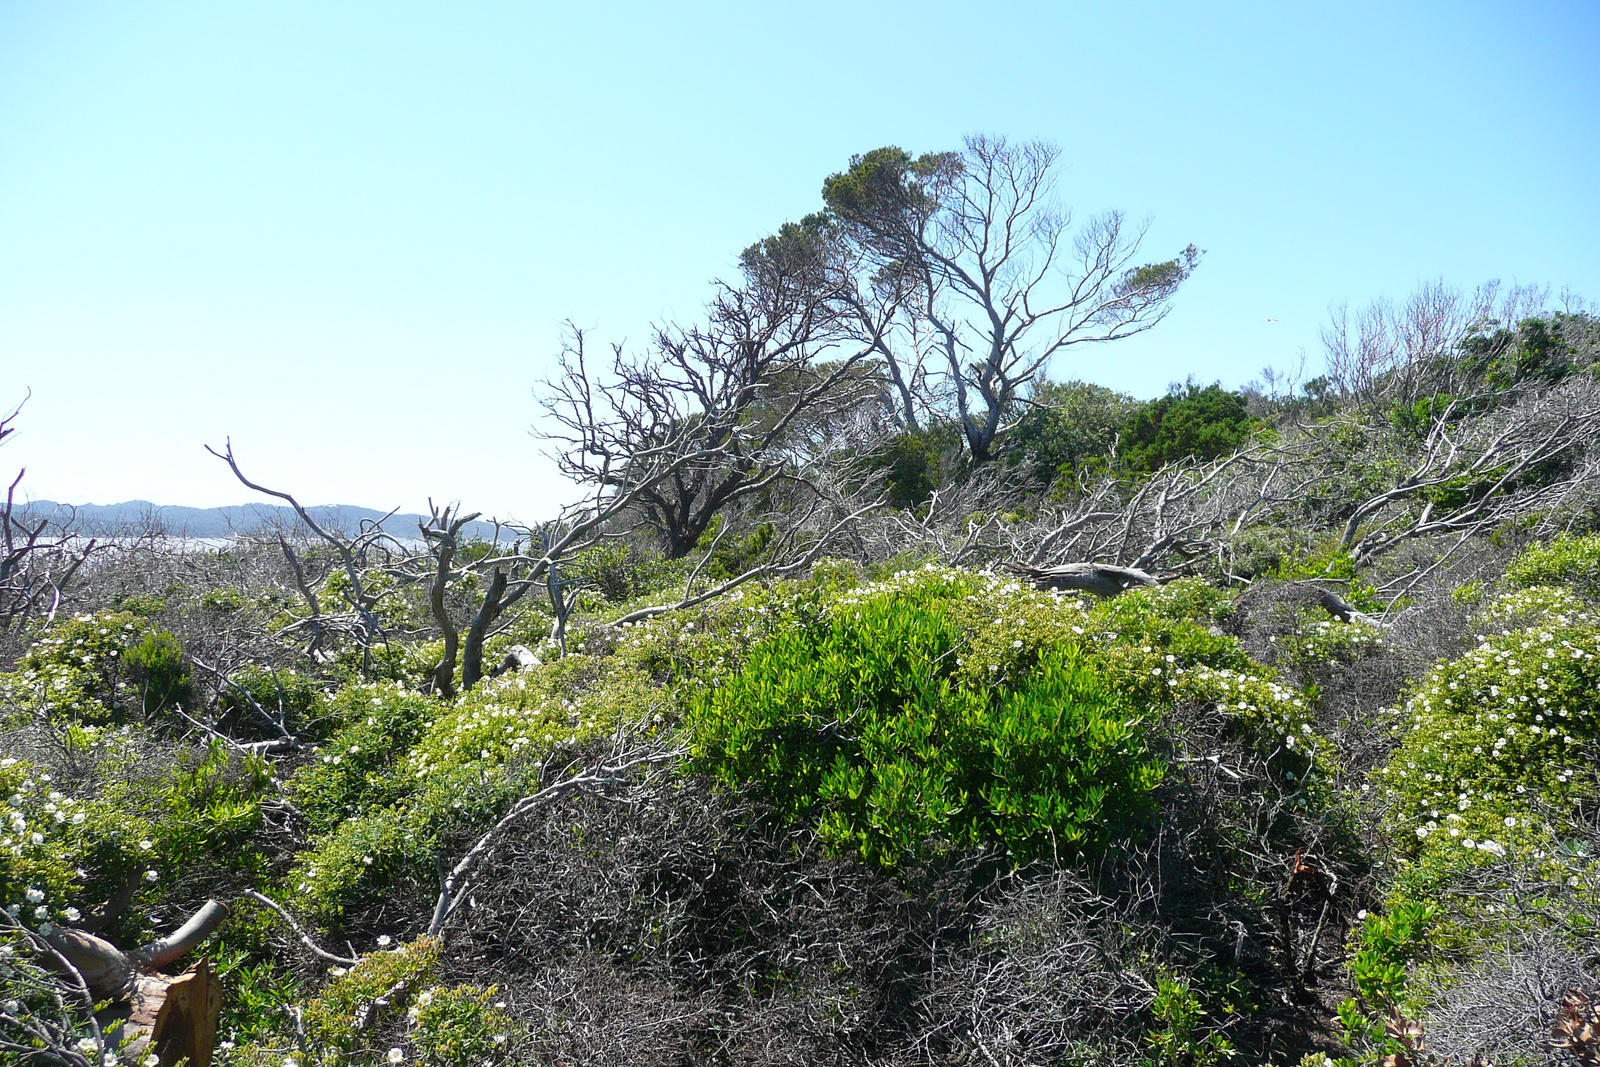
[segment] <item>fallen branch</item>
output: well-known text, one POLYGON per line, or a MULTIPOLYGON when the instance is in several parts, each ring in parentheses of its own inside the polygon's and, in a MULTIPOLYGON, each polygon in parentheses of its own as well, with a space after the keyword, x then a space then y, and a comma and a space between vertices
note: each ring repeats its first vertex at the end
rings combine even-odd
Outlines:
POLYGON ((283 907, 255 890, 246 890, 244 895, 266 906, 276 913, 291 929, 305 946, 322 960, 345 966, 353 966, 360 962, 356 959, 339 956, 322 949, 283 907))

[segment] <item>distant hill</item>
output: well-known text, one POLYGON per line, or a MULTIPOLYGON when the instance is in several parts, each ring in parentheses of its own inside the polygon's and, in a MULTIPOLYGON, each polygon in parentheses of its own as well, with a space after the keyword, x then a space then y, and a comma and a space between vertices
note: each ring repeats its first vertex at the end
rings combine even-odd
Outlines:
MULTIPOLYGON (((104 537, 135 534, 152 530, 169 535, 198 538, 220 538, 280 529, 302 535, 309 533, 289 506, 251 504, 202 509, 136 500, 107 505, 68 505, 41 499, 19 507, 20 517, 33 519, 46 518, 83 535, 104 537)), ((359 532, 362 522, 383 520, 383 528, 394 537, 409 539, 418 537, 418 522, 427 518, 414 513, 396 514, 385 519, 386 512, 349 505, 322 505, 307 509, 320 526, 350 534, 359 532)), ((462 529, 470 537, 493 539, 495 531, 492 522, 474 521, 462 529)))

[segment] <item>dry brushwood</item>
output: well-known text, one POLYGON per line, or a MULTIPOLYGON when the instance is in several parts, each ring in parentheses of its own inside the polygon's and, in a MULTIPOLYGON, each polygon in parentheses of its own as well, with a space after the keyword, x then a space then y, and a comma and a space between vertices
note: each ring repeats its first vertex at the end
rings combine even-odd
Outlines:
POLYGON ((123 1052, 134 1062, 144 1062, 146 1055, 155 1055, 160 1067, 171 1067, 182 1062, 191 1067, 210 1067, 222 998, 221 984, 204 959, 178 977, 161 974, 158 969, 177 960, 205 940, 227 914, 227 908, 210 900, 175 933, 127 953, 103 939, 80 929, 62 928, 44 938, 60 966, 82 982, 96 1002, 109 1001, 111 1006, 97 1016, 98 1026, 109 1042, 128 1040, 123 1052))

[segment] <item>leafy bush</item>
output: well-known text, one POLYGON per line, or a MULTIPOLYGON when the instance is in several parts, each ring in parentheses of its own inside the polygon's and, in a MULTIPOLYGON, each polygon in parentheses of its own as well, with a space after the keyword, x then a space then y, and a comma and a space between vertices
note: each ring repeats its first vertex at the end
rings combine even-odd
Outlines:
POLYGON ((926 504, 934 492, 946 483, 961 451, 961 440, 958 429, 954 423, 939 423, 918 432, 903 432, 891 438, 866 458, 869 469, 881 471, 890 505, 902 509, 916 509, 926 504))
POLYGON ((317 741, 334 723, 322 716, 325 695, 320 681, 296 671, 254 666, 247 666, 230 674, 217 695, 216 727, 231 736, 243 740, 265 740, 280 736, 278 727, 304 741, 317 741))
POLYGON ((182 648, 170 632, 150 627, 142 618, 126 611, 77 616, 51 629, 32 644, 13 672, 0 675, 0 696, 23 711, 64 721, 104 724, 142 720, 191 701, 193 694, 182 648))
POLYGON ((286 1034, 282 1042, 260 1040, 225 1055, 220 1064, 242 1067, 383 1067, 388 1064, 414 1063, 429 1067, 478 1067, 513 1062, 518 1049, 513 1023, 501 1004, 491 1003, 496 991, 467 985, 445 986, 433 981, 441 947, 436 940, 421 939, 397 949, 370 954, 348 969, 338 968, 326 989, 304 1007, 299 1020, 307 1055, 294 1051, 285 1058, 283 1046, 296 1040, 286 1034))
POLYGON ((1186 458, 1207 460, 1230 454, 1247 440, 1258 425, 1248 412, 1246 399, 1241 393, 1224 390, 1219 383, 1199 388, 1191 381, 1185 388, 1149 402, 1125 420, 1120 429, 1121 452, 1120 461, 1126 468, 1136 471, 1154 471, 1173 461, 1186 458))
POLYGON ((1528 549, 1507 568, 1506 577, 1508 584, 1522 588, 1563 585, 1570 586, 1586 598, 1600 596, 1600 535, 1583 536, 1561 536, 1545 544, 1528 549))
POLYGON ((1485 636, 1480 646, 1459 659, 1437 667, 1418 683, 1400 715, 1403 738, 1391 761, 1377 776, 1392 806, 1387 826, 1401 855, 1449 869, 1470 858, 1479 863, 1530 843, 1542 821, 1535 809, 1567 810, 1579 799, 1577 781, 1588 760, 1582 746, 1600 736, 1600 624, 1592 615, 1556 615, 1535 626, 1485 636))
POLYGON ((1045 484, 1059 476, 1068 478, 1105 468, 1120 427, 1139 406, 1133 398, 1105 387, 1079 381, 1061 383, 1041 382, 1034 390, 1029 405, 1005 440, 1009 458, 1032 468, 1045 484))
POLYGON ((615 660, 576 655, 487 682, 447 706, 389 683, 347 687, 329 706, 347 724, 320 747, 314 762, 294 778, 290 788, 318 836, 313 847, 302 854, 289 878, 297 905, 323 923, 336 924, 377 888, 401 883, 434 887, 436 858, 445 844, 486 825, 539 775, 542 762, 553 752, 574 751, 591 740, 608 736, 623 722, 652 729, 663 702, 647 676, 615 660))
POLYGON ((1057 847, 1069 854, 1095 849, 1146 811, 1143 797, 1160 778, 1159 767, 1145 761, 1136 717, 1071 653, 1038 665, 1026 685, 1013 692, 984 692, 954 680, 959 632, 937 609, 889 598, 833 620, 823 633, 798 630, 773 637, 753 652, 743 672, 711 695, 697 710, 693 725, 698 763, 734 786, 758 780, 786 814, 799 820, 814 814, 822 838, 889 866, 916 854, 930 838, 968 845, 997 839, 1020 859, 1057 847))

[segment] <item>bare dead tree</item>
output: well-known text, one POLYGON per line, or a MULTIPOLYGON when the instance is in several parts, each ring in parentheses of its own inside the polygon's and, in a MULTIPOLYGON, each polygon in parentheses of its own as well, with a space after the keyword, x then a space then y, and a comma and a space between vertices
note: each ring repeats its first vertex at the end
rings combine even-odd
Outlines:
POLYGON ((361 649, 364 672, 370 673, 372 666, 372 649, 383 637, 384 629, 376 610, 384 594, 372 589, 367 579, 370 557, 375 549, 394 541, 383 529, 383 520, 363 520, 360 531, 353 536, 325 527, 290 493, 269 488, 251 480, 244 474, 234 454, 230 438, 221 452, 206 446, 208 452, 226 462, 238 481, 250 489, 285 501, 308 530, 337 554, 347 583, 339 593, 350 609, 347 620, 334 620, 320 612, 320 605, 304 578, 304 571, 284 538, 280 540, 311 612, 308 624, 313 632, 313 645, 319 644, 321 631, 333 621, 349 622, 349 631, 361 649))
MULTIPOLYGON (((4 500, 0 507, 0 633, 16 630, 35 618, 53 620, 68 588, 81 569, 101 545, 96 539, 82 539, 72 529, 71 511, 63 518, 57 515, 26 516, 15 497, 26 471, 22 468, 7 487, 4 500)), ((0 444, 15 431, 15 421, 21 410, 21 404, 0 419, 0 444)))
POLYGON ((1010 144, 1002 138, 968 137, 964 150, 913 157, 898 148, 884 148, 853 159, 849 170, 826 180, 823 199, 880 276, 911 285, 915 298, 905 301, 905 329, 882 337, 905 346, 883 351, 892 379, 899 385, 906 369, 939 364, 973 460, 992 460, 997 440, 1009 429, 1023 391, 1057 354, 1075 345, 1112 341, 1148 330, 1168 314, 1173 295, 1198 263, 1200 253, 1192 244, 1167 262, 1135 266, 1144 230, 1131 231, 1118 211, 1094 217, 1073 235, 1071 214, 1057 209, 1052 198, 1058 149, 1041 143, 1010 144))
POLYGON ((1514 286, 1503 289, 1497 281, 1488 282, 1469 293, 1438 280, 1421 285, 1400 305, 1380 298, 1352 317, 1348 305, 1334 305, 1322 337, 1329 375, 1342 394, 1370 413, 1382 402, 1413 403, 1427 396, 1453 396, 1472 387, 1469 364, 1460 359, 1462 342, 1471 334, 1493 324, 1519 321, 1538 312, 1545 305, 1549 291, 1536 286, 1514 286))
POLYGON ((1452 401, 1433 421, 1411 471, 1391 487, 1356 504, 1345 524, 1339 542, 1360 564, 1408 540, 1432 535, 1468 533, 1547 508, 1597 476, 1596 457, 1586 454, 1600 436, 1600 390, 1591 382, 1581 380, 1525 392, 1518 402, 1479 417, 1458 420, 1455 416, 1465 401, 1452 401))
POLYGON ((771 247, 759 246, 745 253, 742 285, 721 284, 703 326, 658 328, 648 354, 636 357, 615 346, 609 373, 603 376, 589 365, 584 332, 573 327, 558 380, 549 383, 544 404, 565 447, 555 457, 562 471, 600 496, 627 499, 627 508, 658 534, 667 557, 679 559, 694 549, 715 518, 733 503, 769 491, 805 454, 803 423, 861 402, 873 381, 863 368, 875 342, 858 343, 841 326, 833 288, 808 238, 790 235, 771 247))

